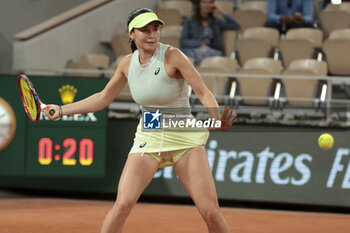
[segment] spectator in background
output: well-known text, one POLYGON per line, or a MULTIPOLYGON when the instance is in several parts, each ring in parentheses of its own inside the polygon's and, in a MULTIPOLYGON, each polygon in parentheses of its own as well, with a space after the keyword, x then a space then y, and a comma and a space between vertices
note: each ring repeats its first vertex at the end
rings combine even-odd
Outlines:
POLYGON ((224 56, 224 48, 222 38, 221 36, 222 30, 231 29, 236 30, 240 28, 240 24, 230 15, 223 12, 223 10, 216 6, 214 0, 198 0, 194 5, 194 15, 186 19, 183 24, 183 29, 180 40, 181 50, 188 56, 194 59, 195 64, 197 67, 204 58, 212 56, 224 56), (223 15, 223 20, 213 15, 215 11, 223 15))
POLYGON ((305 27, 313 27, 313 0, 267 0, 267 20, 266 27, 272 27, 278 29, 281 33, 285 33, 288 29, 292 28, 305 27))

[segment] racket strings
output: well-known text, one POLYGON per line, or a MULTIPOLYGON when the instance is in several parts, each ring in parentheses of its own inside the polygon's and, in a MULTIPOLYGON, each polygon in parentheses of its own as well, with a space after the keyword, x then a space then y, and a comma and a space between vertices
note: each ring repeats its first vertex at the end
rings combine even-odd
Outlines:
POLYGON ((33 121, 38 121, 40 118, 41 108, 40 106, 42 102, 41 101, 35 90, 33 85, 27 76, 22 74, 18 76, 18 86, 20 93, 20 94, 24 109, 29 118, 33 121))
POLYGON ((21 86, 23 98, 23 102, 26 107, 26 109, 30 115, 33 119, 36 118, 37 114, 37 109, 35 101, 35 98, 32 93, 30 89, 29 83, 25 81, 27 80, 21 79, 21 86))

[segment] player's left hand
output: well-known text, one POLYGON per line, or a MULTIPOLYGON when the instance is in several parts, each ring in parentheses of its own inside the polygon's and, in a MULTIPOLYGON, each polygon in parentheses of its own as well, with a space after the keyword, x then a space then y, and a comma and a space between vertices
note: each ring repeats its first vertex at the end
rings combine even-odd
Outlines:
POLYGON ((209 130, 227 131, 232 125, 237 116, 237 113, 233 114, 233 109, 229 107, 225 107, 221 115, 220 122, 221 120, 221 127, 219 128, 209 128, 209 130))

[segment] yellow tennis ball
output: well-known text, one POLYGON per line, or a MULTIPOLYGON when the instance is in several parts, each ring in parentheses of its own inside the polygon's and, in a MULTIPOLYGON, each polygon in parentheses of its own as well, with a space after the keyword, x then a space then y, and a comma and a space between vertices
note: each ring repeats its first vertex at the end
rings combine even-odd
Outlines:
POLYGON ((332 148, 334 141, 333 136, 327 133, 324 134, 320 135, 319 140, 318 138, 318 143, 321 148, 326 150, 332 148))

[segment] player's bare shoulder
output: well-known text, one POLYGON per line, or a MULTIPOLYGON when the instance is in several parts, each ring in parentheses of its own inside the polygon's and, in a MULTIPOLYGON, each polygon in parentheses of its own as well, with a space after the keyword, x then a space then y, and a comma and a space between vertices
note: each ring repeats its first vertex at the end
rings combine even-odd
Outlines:
POLYGON ((129 68, 131 60, 132 54, 128 54, 130 55, 127 55, 119 62, 117 70, 118 68, 122 74, 123 73, 126 78, 128 75, 129 68))
POLYGON ((181 64, 185 61, 189 61, 186 55, 179 49, 175 47, 171 46, 169 46, 167 50, 165 55, 165 59, 166 63, 171 64, 176 67, 181 66, 181 64))
POLYGON ((178 58, 180 58, 182 53, 178 48, 171 46, 169 46, 166 52, 165 57, 167 59, 170 61, 175 60, 178 58))

